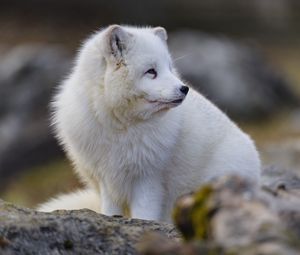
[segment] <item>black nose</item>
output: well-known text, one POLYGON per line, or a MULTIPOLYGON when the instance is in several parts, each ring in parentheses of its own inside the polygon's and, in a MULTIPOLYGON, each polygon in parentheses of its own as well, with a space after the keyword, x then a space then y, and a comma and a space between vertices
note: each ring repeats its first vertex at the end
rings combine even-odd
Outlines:
POLYGON ((189 91, 189 87, 185 86, 181 86, 180 90, 183 94, 187 95, 188 91, 189 91))

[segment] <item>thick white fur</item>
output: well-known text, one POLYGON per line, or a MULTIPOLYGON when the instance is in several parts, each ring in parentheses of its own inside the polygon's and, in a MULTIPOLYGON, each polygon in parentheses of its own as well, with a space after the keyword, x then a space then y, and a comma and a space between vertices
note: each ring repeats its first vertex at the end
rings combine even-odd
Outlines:
POLYGON ((62 83, 54 102, 54 115, 53 122, 58 138, 75 166, 76 171, 89 187, 99 193, 99 198, 92 192, 63 196, 41 207, 40 210, 69 209, 88 207, 97 211, 101 206, 101 212, 108 215, 123 214, 124 205, 129 208, 132 217, 164 221, 170 221, 171 211, 175 201, 179 196, 197 189, 201 184, 215 177, 230 174, 242 175, 257 184, 260 174, 260 160, 252 140, 244 133, 224 114, 208 100, 191 88, 184 101, 179 105, 171 101, 184 98, 184 94, 179 90, 183 83, 179 78, 173 66, 166 42, 167 35, 163 28, 141 28, 118 26, 114 25, 97 33, 85 42, 79 54, 75 67, 69 78, 62 83), (156 69, 157 77, 146 70, 156 69))

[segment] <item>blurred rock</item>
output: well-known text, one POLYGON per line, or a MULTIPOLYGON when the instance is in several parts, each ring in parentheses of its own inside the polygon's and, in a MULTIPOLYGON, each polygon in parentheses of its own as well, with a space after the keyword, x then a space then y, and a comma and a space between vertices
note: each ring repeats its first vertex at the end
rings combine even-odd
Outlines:
POLYGON ((137 245, 136 248, 137 246, 138 251, 142 251, 144 255, 153 255, 168 254, 173 255, 180 254, 181 250, 181 246, 179 242, 177 244, 172 240, 171 240, 160 234, 159 234, 151 232, 144 234, 141 240, 137 245))
POLYGON ((89 210, 65 211, 56 211, 52 213, 42 213, 27 209, 14 206, 0 200, 0 254, 99 254, 137 254, 135 246, 140 239, 143 233, 149 231, 155 231, 169 238, 178 238, 179 236, 173 226, 166 224, 134 219, 128 219, 120 217, 110 217, 98 214, 89 210))
POLYGON ((70 59, 67 53, 61 48, 55 47, 31 45, 14 48, 2 55, 0 62, 0 142, 0 187, 5 182, 4 178, 8 177, 25 168, 55 157, 61 153, 51 133, 49 126, 49 103, 54 88, 70 68, 70 59))
MULTIPOLYGON (((287 139, 289 140, 280 141, 276 142, 266 145, 263 150, 263 154, 266 162, 273 163, 263 169, 262 178, 262 184, 264 188, 272 192, 276 192, 279 190, 284 191, 288 191, 289 199, 291 194, 300 196, 300 139, 287 139)), ((300 200, 299 203, 292 206, 300 208, 300 200)), ((284 204, 284 208, 289 205, 284 204)), ((299 234, 300 232, 300 225, 299 227, 299 234)))
MULTIPOLYGON (((184 237, 186 241, 180 245, 174 241, 172 246, 169 240, 161 253, 151 246, 147 246, 147 241, 148 240, 144 240, 140 250, 142 254, 152 255, 159 254, 166 255, 176 248, 175 254, 179 255, 188 254, 192 255, 209 254, 237 254, 241 255, 272 254, 280 254, 295 255, 300 253, 300 246, 298 242, 300 236, 300 189, 269 189, 265 187, 261 189, 255 189, 246 181, 237 177, 225 177, 204 186, 197 192, 193 195, 188 195, 183 197, 178 201, 174 216, 176 224, 184 237)), ((154 237, 152 236, 148 241, 153 243, 154 237)), ((156 247, 160 246, 158 238, 156 247)))
POLYGON ((282 176, 282 171, 295 174, 297 172, 300 176, 300 139, 294 139, 288 139, 267 144, 262 150, 264 157, 266 162, 274 164, 273 170, 268 172, 275 174, 282 176), (289 169, 288 171, 283 169, 289 169), (276 172, 281 171, 278 173, 276 172))
POLYGON ((267 167, 263 170, 262 183, 263 186, 269 188, 267 189, 276 190, 280 189, 283 190, 300 190, 300 173, 299 169, 294 169, 294 171, 288 170, 290 171, 286 170, 289 168, 281 167, 276 165, 272 165, 267 167))
POLYGON ((261 54, 256 49, 222 37, 214 37, 201 33, 193 31, 181 31, 170 34, 170 47, 175 59, 175 64, 182 75, 195 88, 214 102, 227 113, 233 117, 238 119, 247 120, 267 117, 287 106, 294 106, 299 104, 299 100, 284 79, 270 67, 261 54))

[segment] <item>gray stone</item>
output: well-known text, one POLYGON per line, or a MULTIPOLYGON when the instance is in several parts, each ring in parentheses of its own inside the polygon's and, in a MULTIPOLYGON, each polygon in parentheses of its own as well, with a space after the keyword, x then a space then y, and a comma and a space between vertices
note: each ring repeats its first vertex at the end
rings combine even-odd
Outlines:
POLYGON ((0 254, 89 254, 137 254, 135 246, 145 232, 154 231, 162 234, 166 237, 175 239, 180 237, 172 225, 135 219, 130 219, 119 217, 110 217, 102 215, 86 209, 74 211, 56 211, 52 213, 44 213, 38 212, 28 209, 18 207, 0 200, 0 254))
POLYGON ((287 139, 266 144, 262 149, 262 154, 266 163, 274 165, 273 169, 265 169, 263 172, 264 176, 270 176, 272 175, 283 176, 286 172, 287 174, 300 175, 300 140, 296 138, 292 139, 287 139))

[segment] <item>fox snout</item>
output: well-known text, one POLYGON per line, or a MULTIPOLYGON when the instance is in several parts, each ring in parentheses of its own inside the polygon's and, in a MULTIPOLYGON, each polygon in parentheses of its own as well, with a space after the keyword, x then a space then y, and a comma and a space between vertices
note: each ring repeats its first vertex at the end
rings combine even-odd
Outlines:
POLYGON ((180 104, 185 98, 188 93, 189 89, 189 87, 183 85, 182 84, 179 88, 180 93, 179 98, 176 99, 170 102, 177 104, 180 104))

